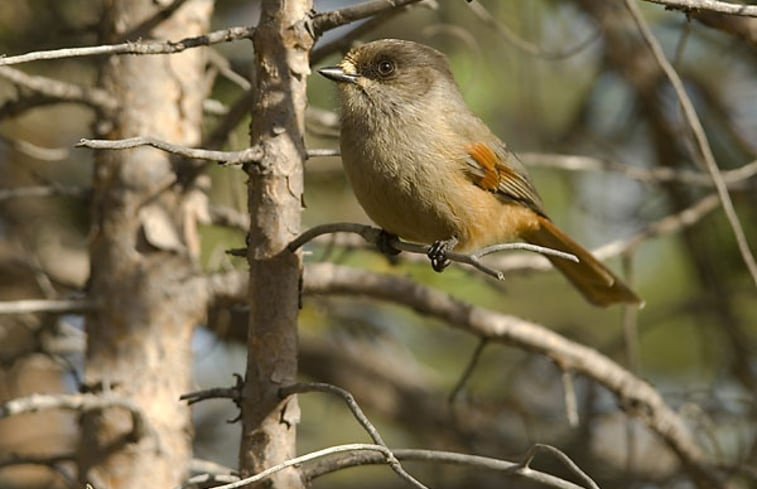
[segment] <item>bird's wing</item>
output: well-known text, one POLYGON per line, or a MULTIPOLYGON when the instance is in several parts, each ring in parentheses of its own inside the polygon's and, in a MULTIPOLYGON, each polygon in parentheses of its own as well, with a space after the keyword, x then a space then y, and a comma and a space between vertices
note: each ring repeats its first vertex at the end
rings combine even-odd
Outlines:
POLYGON ((494 193, 505 200, 518 202, 532 209, 539 214, 545 215, 542 202, 528 175, 524 166, 513 153, 508 150, 504 144, 500 143, 493 147, 486 143, 474 143, 466 147, 466 172, 473 182, 483 189, 494 193))

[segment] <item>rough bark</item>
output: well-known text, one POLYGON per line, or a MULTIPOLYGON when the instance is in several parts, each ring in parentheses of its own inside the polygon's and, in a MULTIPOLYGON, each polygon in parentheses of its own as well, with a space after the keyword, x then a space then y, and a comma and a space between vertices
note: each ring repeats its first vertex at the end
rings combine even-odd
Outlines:
MULTIPOLYGON (((313 38, 305 27, 312 4, 311 0, 269 0, 263 2, 260 22, 253 38, 256 57, 256 93, 251 126, 251 144, 264 147, 264 159, 248 167, 249 181, 248 191, 251 220, 248 241, 248 259, 250 267, 250 319, 248 331, 248 360, 242 410, 243 429, 239 455, 241 472, 246 476, 295 456, 295 427, 299 419, 299 409, 295 396, 280 400, 278 394, 279 387, 296 381, 297 367, 297 319, 300 297, 301 257, 286 250, 286 245, 299 233, 301 216, 305 151, 303 136, 306 99, 306 78, 309 73, 308 57, 313 38)), ((295 468, 279 473, 271 479, 272 487, 283 488, 304 487, 295 468)))
MULTIPOLYGON (((88 414, 82 418, 82 438, 79 453, 80 479, 102 488, 176 487, 184 476, 191 456, 191 429, 189 408, 178 401, 179 395, 189 390, 192 370, 191 341, 193 329, 204 313, 203 291, 188 279, 195 270, 183 227, 184 195, 179 187, 169 185, 176 178, 169 154, 150 148, 97 153, 94 173, 93 230, 90 252, 91 264, 90 293, 101 307, 87 318, 86 386, 96 392, 109 390, 113 395, 127 397, 142 409, 147 425, 141 433, 134 433, 131 417, 124 410, 110 409, 88 414)), ((202 49, 171 56, 113 56, 105 62, 101 72, 101 83, 119 102, 114 115, 98 120, 99 135, 112 139, 148 135, 180 144, 195 145, 199 143, 202 112, 204 57, 202 49)), ((207 28, 213 5, 212 0, 190 0, 149 33, 156 38, 177 39, 203 33, 207 28)), ((110 0, 106 6, 108 17, 103 24, 105 42, 112 42, 155 14, 159 8, 153 0, 110 0)))

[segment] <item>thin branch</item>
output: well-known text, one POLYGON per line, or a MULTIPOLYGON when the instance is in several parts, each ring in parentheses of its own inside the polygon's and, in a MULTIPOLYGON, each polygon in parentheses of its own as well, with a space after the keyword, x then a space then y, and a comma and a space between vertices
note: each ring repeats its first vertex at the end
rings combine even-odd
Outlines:
MULTIPOLYGON (((537 166, 572 171, 584 171, 588 172, 605 171, 613 171, 633 179, 645 182, 661 183, 666 182, 676 182, 692 186, 711 187, 715 185, 710 175, 700 171, 678 170, 668 167, 660 167, 646 168, 628 165, 601 158, 581 155, 570 155, 535 153, 523 153, 519 155, 528 166, 537 166)), ((727 170, 722 172, 723 181, 731 188, 743 188, 743 183, 757 174, 757 159, 738 168, 727 170)))
POLYGON ((19 465, 37 465, 52 466, 66 462, 72 462, 76 460, 76 455, 71 453, 51 455, 25 454, 10 453, 0 456, 0 468, 19 465))
POLYGON ((344 400, 347 406, 360 425, 364 428, 371 438, 376 444, 386 448, 386 462, 402 479, 406 480, 412 485, 420 489, 427 489, 426 486, 406 471, 383 440, 378 431, 365 415, 352 394, 344 389, 330 384, 322 383, 301 383, 283 387, 278 391, 282 399, 294 394, 313 392, 322 392, 337 396, 344 400))
POLYGON ((312 26, 317 38, 325 32, 334 28, 383 13, 391 9, 395 9, 421 1, 422 0, 372 0, 360 4, 332 11, 324 12, 316 14, 312 20, 312 26))
MULTIPOLYGON (((499 280, 505 279, 503 273, 484 264, 479 260, 484 256, 501 251, 510 250, 520 250, 531 251, 546 255, 551 255, 577 262, 578 260, 574 255, 557 250, 527 243, 516 242, 491 245, 470 254, 447 252, 446 257, 451 261, 467 264, 499 280)), ((288 249, 294 251, 313 239, 324 234, 340 232, 347 232, 357 234, 370 243, 378 243, 382 235, 381 229, 355 223, 333 223, 313 227, 304 232, 289 244, 288 249)), ((392 238, 389 243, 396 250, 420 254, 428 254, 430 246, 405 242, 398 239, 392 238)))
POLYGON ((53 148, 43 147, 23 140, 11 138, 0 134, 0 140, 14 150, 19 152, 27 156, 43 161, 60 161, 69 157, 71 151, 67 148, 53 148))
POLYGON ((538 452, 545 452, 551 454, 567 467, 586 484, 586 487, 593 489, 599 489, 599 486, 582 470, 565 453, 553 446, 545 444, 538 443, 530 447, 524 458, 524 460, 522 464, 524 468, 528 468, 538 452))
POLYGON ((680 10, 687 13, 690 11, 708 11, 726 14, 757 17, 757 6, 753 6, 715 0, 644 0, 648 2, 663 5, 668 9, 675 10, 680 10))
POLYGON ((340 156, 340 152, 338 149, 326 148, 317 148, 315 149, 310 149, 306 150, 306 154, 307 158, 322 157, 336 157, 340 156))
POLYGON ((169 54, 181 52, 187 49, 201 46, 205 46, 244 39, 250 39, 254 31, 254 27, 232 27, 199 36, 187 38, 177 41, 129 42, 110 45, 105 45, 75 48, 67 48, 32 52, 20 55, 0 57, 0 66, 24 63, 34 61, 60 59, 101 55, 127 54, 142 55, 169 54))
POLYGON ((367 296, 412 308, 418 313, 441 319, 451 326, 490 340, 508 344, 549 357, 562 367, 586 376, 604 386, 618 398, 620 406, 630 416, 638 416, 671 447, 695 478, 704 482, 705 486, 717 487, 717 478, 705 455, 695 441, 683 421, 664 401, 657 390, 596 350, 571 341, 540 325, 512 316, 497 313, 456 299, 445 293, 421 285, 402 277, 381 274, 330 264, 308 264, 304 276, 304 289, 309 294, 334 294, 367 296))
MULTIPOLYGON (((349 32, 344 35, 332 40, 325 40, 317 45, 311 52, 310 57, 311 64, 317 64, 331 54, 340 50, 347 50, 355 39, 359 38, 375 29, 379 26, 391 20, 413 6, 411 3, 400 8, 394 8, 373 16, 350 30, 349 32)), ((425 6, 431 9, 435 9, 439 6, 436 0, 420 0, 417 6, 425 6)))
POLYGON ((58 409, 63 409, 83 412, 113 408, 121 408, 129 411, 132 419, 132 433, 135 439, 140 439, 150 430, 147 420, 141 408, 129 398, 119 398, 108 395, 82 394, 34 394, 27 397, 13 399, 0 404, 0 419, 21 414, 38 412, 43 410, 58 409))
MULTIPOLYGON (((93 87, 86 87, 41 76, 33 76, 11 67, 0 66, 0 77, 10 81, 15 85, 47 97, 65 102, 79 103, 103 110, 114 110, 117 104, 114 98, 106 91, 93 87)), ((0 58, 1 65, 4 58, 0 58)))
MULTIPOLYGON (((702 199, 680 212, 666 216, 656 221, 629 237, 615 240, 592 250, 592 254, 601 261, 628 253, 641 245, 650 239, 674 234, 683 229, 699 222, 719 206, 719 201, 717 195, 713 194, 702 199)), ((549 270, 553 267, 548 261, 536 256, 518 254, 499 258, 492 264, 500 269, 508 272, 522 270, 549 270)))
POLYGON ((579 423, 579 419, 575 389, 573 380, 573 376, 570 370, 566 369, 562 369, 561 379, 563 384, 564 402, 564 406, 567 420, 572 428, 578 427, 579 423))
POLYGON ((97 307, 95 301, 78 299, 61 300, 31 299, 27 300, 6 301, 0 302, 0 315, 7 314, 47 313, 80 313, 92 311, 97 307))
POLYGON ((687 121, 693 133, 695 141, 716 188, 723 209, 730 224, 743 260, 747 267, 754 283, 757 287, 757 263, 752 253, 740 222, 710 146, 703 128, 692 103, 678 74, 667 60, 661 47, 643 18, 634 0, 625 0, 626 5, 638 28, 648 46, 673 87, 687 121))
POLYGON ((460 378, 450 393, 447 401, 452 405, 456 400, 468 381, 476 367, 485 347, 488 343, 487 338, 481 338, 460 378))
POLYGON ((245 163, 258 162, 263 158, 263 149, 259 147, 252 147, 244 150, 231 152, 200 149, 174 144, 151 137, 134 137, 120 140, 98 140, 82 138, 75 146, 93 149, 122 150, 143 146, 151 146, 173 154, 189 158, 215 161, 225 165, 240 165, 245 163))
POLYGON ((523 39, 508 27, 493 16, 483 5, 476 1, 469 1, 467 2, 472 12, 483 22, 487 25, 493 28, 502 36, 504 40, 523 52, 530 55, 544 59, 551 60, 562 60, 577 54, 589 46, 601 37, 601 31, 597 28, 585 39, 575 44, 560 51, 548 51, 543 48, 523 39))
POLYGON ((118 41, 125 41, 131 38, 137 38, 148 35, 151 30, 170 17, 187 1, 185 0, 173 0, 170 4, 157 11, 154 15, 146 19, 126 32, 119 36, 118 41))
POLYGON ((262 471, 254 475, 231 483, 213 487, 212 489, 235 489, 265 480, 272 475, 285 469, 294 466, 331 455, 340 453, 360 451, 366 451, 379 452, 384 458, 385 462, 391 453, 386 447, 380 445, 364 444, 352 444, 338 445, 308 453, 291 459, 262 471))
MULTIPOLYGON (((535 482, 557 489, 581 489, 579 485, 555 476, 526 467, 521 463, 515 463, 504 460, 483 456, 444 451, 417 449, 395 449, 394 453, 400 461, 426 462, 459 465, 503 472, 508 475, 535 482)), ((305 480, 310 480, 345 468, 370 464, 381 464, 385 462, 381 455, 377 453, 351 451, 329 457, 325 460, 303 468, 302 472, 305 480)))

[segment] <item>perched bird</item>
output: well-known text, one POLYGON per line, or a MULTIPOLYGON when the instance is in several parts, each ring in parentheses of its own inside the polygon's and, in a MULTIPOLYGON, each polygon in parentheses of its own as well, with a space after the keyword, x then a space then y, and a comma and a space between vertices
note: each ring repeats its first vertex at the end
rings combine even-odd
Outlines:
POLYGON ((578 262, 548 255, 551 261, 592 304, 603 306, 618 303, 642 304, 639 297, 590 253, 557 228, 547 216, 540 198, 524 166, 499 138, 467 107, 450 70, 447 58, 435 49, 410 41, 387 39, 368 43, 351 50, 337 66, 321 68, 318 73, 338 83, 341 105, 341 155, 346 173, 359 202, 370 218, 387 232, 407 240, 432 245, 429 255, 435 270, 440 271, 446 266, 445 252, 451 250, 469 251, 497 243, 520 240, 570 253, 578 258, 578 262))

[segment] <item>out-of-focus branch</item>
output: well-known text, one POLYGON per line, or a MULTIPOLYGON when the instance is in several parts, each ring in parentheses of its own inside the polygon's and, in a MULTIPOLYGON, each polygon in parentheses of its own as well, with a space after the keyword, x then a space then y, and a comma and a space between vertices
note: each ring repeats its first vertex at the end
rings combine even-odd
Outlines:
POLYGON ((597 28, 585 39, 578 42, 574 45, 558 51, 547 50, 529 41, 523 39, 495 17, 481 4, 476 1, 469 1, 468 4, 471 10, 482 22, 496 30, 499 35, 507 42, 524 53, 547 60, 561 60, 570 57, 579 53, 589 46, 600 37, 600 32, 597 28))
POLYGON ((0 140, 14 150, 33 158, 43 161, 58 161, 66 159, 70 154, 70 150, 67 148, 53 148, 43 147, 23 140, 11 138, 0 134, 0 140))
POLYGON ((706 456, 695 442, 682 420, 664 401, 657 390, 597 351, 569 340, 543 326, 512 316, 499 314, 456 299, 444 293, 415 283, 403 277, 379 274, 337 265, 320 263, 308 265, 304 275, 304 288, 307 293, 319 294, 361 295, 406 306, 420 313, 441 319, 450 325, 489 340, 508 344, 550 357, 560 367, 588 377, 603 385, 617 397, 622 408, 628 415, 638 417, 663 439, 676 454, 695 480, 701 481, 702 487, 718 487, 717 477, 706 456))
POLYGON ((81 412, 113 408, 120 408, 129 411, 132 419, 132 434, 135 439, 141 439, 149 430, 144 413, 132 400, 125 398, 119 398, 109 395, 81 394, 34 394, 27 397, 13 399, 0 404, 0 418, 52 409, 63 409, 81 412))
POLYGON ((83 87, 72 83, 64 82, 46 77, 29 75, 17 69, 5 66, 0 66, 0 77, 9 81, 15 85, 27 90, 64 102, 81 103, 102 110, 112 110, 116 108, 116 101, 112 96, 103 90, 93 87, 83 87))
MULTIPOLYGON (((687 170, 679 170, 669 167, 661 167, 645 168, 627 165, 614 161, 590 156, 535 153, 524 153, 519 155, 528 165, 533 166, 553 168, 571 171, 584 171, 588 172, 597 171, 615 172, 636 180, 655 183, 674 182, 692 186, 711 187, 715 185, 710 175, 702 172, 687 170)), ((729 188, 743 188, 744 182, 757 175, 757 161, 753 161, 738 168, 721 172, 723 181, 729 188)))
POLYGON ((101 55, 128 54, 137 55, 149 55, 178 53, 190 48, 210 45, 244 39, 250 39, 254 31, 254 27, 233 27, 198 36, 187 38, 177 41, 129 42, 110 45, 105 45, 75 48, 67 48, 32 52, 20 55, 0 57, 0 66, 10 65, 42 60, 48 60, 101 55))
POLYGON ((755 285, 757 286, 757 263, 750 249, 747 239, 735 210, 726 185, 721 174, 703 127, 699 119, 692 103, 678 74, 666 58, 662 49, 640 12, 634 0, 625 0, 626 6, 634 20, 641 34, 660 67, 668 78, 675 92, 682 109, 685 118, 693 133, 695 142, 713 181, 722 206, 733 232, 740 252, 755 285))
POLYGON ((644 0, 648 2, 663 5, 668 9, 675 10, 680 10, 684 12, 708 11, 726 14, 746 16, 757 17, 757 6, 753 6, 716 0, 644 0))
POLYGON ((61 300, 32 299, 28 300, 21 300, 0 302, 0 315, 9 314, 42 313, 80 313, 90 311, 97 307, 95 302, 88 300, 61 300))

